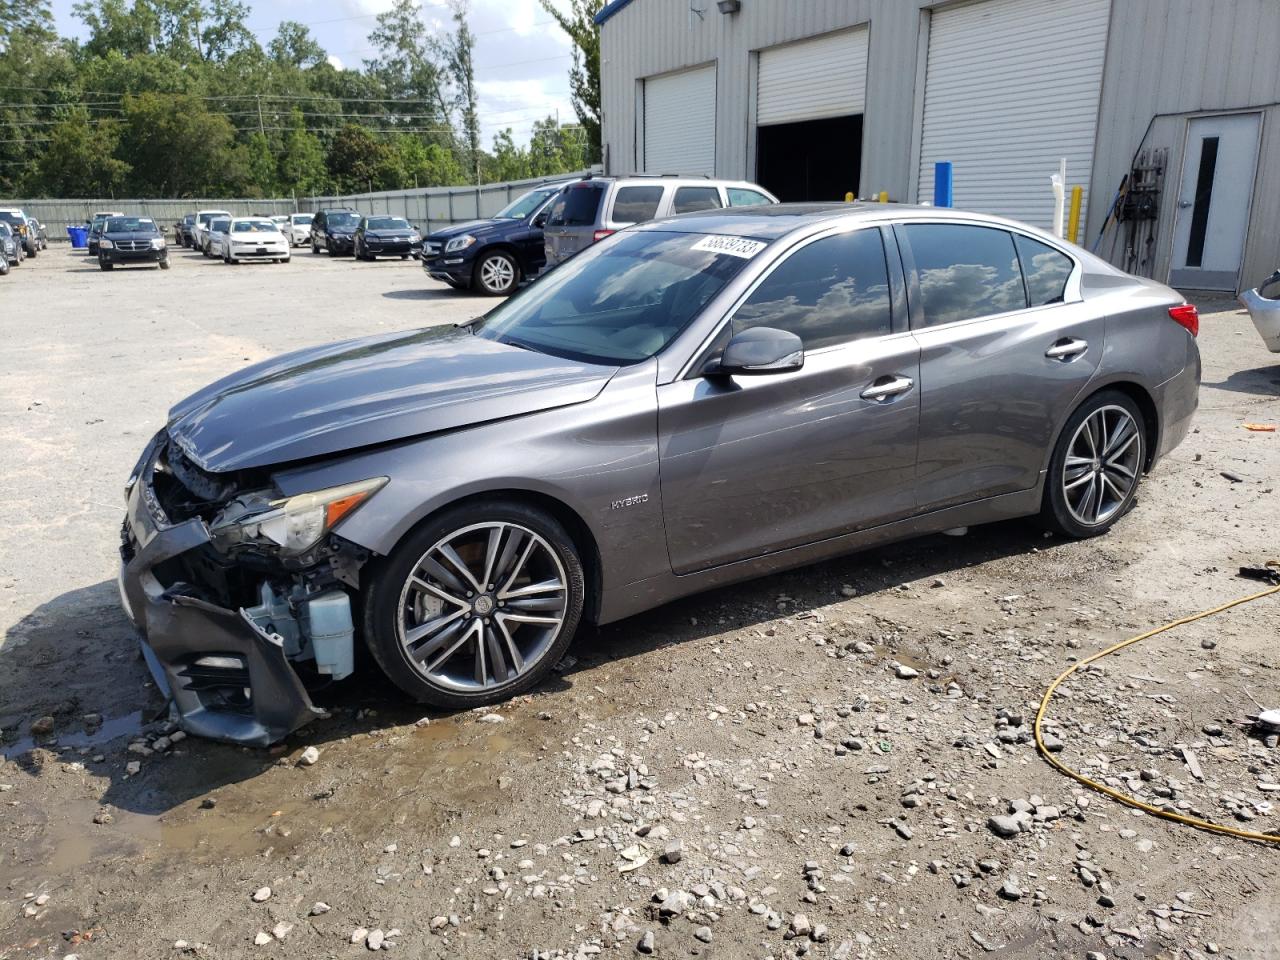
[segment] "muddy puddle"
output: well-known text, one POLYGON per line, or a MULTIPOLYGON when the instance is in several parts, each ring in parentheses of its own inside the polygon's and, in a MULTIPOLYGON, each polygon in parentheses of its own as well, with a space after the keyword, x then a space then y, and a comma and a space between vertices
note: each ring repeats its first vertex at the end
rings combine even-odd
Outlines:
MULTIPOLYGON (((54 805, 23 805, 20 833, 32 839, 20 858, 0 864, 0 886, 36 882, 92 868, 98 871, 116 860, 152 864, 171 873, 173 862, 218 863, 291 854, 313 841, 349 846, 420 836, 433 843, 479 801, 527 781, 529 766, 554 735, 552 725, 531 719, 534 708, 525 703, 502 725, 478 722, 473 714, 439 720, 422 727, 410 726, 363 732, 334 725, 280 755, 188 739, 185 750, 144 760, 141 774, 124 779, 119 750, 101 770, 73 749, 56 757, 38 750, 45 760, 20 765, 31 777, 55 776, 52 768, 76 761, 85 761, 89 788, 54 805), (321 760, 312 767, 297 766, 296 757, 306 742, 321 748, 321 760), (523 724, 513 715, 527 711, 530 715, 523 724), (95 823, 107 812, 110 822, 95 823)), ((77 734, 62 736, 60 746, 95 747, 102 743, 77 734)), ((127 716, 111 727, 127 733, 127 716)))

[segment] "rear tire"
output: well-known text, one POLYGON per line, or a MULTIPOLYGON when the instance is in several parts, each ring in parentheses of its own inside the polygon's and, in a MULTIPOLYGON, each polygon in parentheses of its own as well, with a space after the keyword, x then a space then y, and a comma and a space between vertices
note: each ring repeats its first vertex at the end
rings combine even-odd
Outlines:
POLYGON ((1064 425, 1049 465, 1040 517, 1041 523, 1052 531, 1077 539, 1090 538, 1104 534, 1132 508, 1146 462, 1147 425, 1141 409, 1127 394, 1113 390, 1103 390, 1089 398, 1074 411, 1064 425))
POLYGON ((560 523, 544 512, 516 502, 500 501, 459 505, 419 525, 384 560, 375 562, 363 599, 363 627, 372 654, 386 675, 412 698, 442 709, 468 709, 505 700, 533 688, 559 662, 572 640, 582 615, 585 593, 583 568, 572 541, 560 523), (473 579, 484 580, 486 568, 494 583, 477 583, 487 591, 465 596, 471 581, 455 567, 445 568, 437 561, 443 545, 466 563, 473 579), (413 631, 434 622, 442 624, 413 640, 413 631), (424 579, 434 585, 422 590, 424 579))

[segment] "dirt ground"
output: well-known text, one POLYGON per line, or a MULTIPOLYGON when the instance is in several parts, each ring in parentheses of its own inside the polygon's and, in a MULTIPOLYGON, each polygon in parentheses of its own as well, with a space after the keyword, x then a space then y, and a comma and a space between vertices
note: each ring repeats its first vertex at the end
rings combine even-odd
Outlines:
MULTIPOLYGON (((268 753, 170 736, 114 589, 123 480, 172 401, 251 360, 333 338, 468 318, 488 305, 427 280, 415 262, 362 264, 299 253, 292 264, 229 266, 176 252, 172 271, 100 271, 56 247, 0 279, 0 749, 0 958, 341 958, 384 948, 399 956, 473 958, 632 956, 638 949, 662 957, 1280 957, 1280 847, 1211 835, 1134 812, 1059 775, 1036 754, 1029 729, 1044 686, 1075 659, 1152 626, 1260 589, 1236 569, 1280 555, 1280 435, 1247 431, 1242 424, 1280 421, 1280 359, 1266 353, 1247 318, 1229 299, 1201 299, 1204 382, 1195 433, 1145 481, 1137 508, 1102 540, 1063 543, 1022 522, 976 529, 963 538, 930 537, 710 593, 581 636, 551 683, 494 711, 425 716, 370 670, 324 696, 332 714, 268 753), (991 820, 1018 810, 1021 832, 1002 838, 991 820), (314 766, 297 763, 306 746, 320 749, 314 766)), ((1280 751, 1245 720, 1261 706, 1280 708, 1280 594, 1129 648, 1068 683, 1049 714, 1065 763, 1150 802, 1253 831, 1280 829, 1280 751)))

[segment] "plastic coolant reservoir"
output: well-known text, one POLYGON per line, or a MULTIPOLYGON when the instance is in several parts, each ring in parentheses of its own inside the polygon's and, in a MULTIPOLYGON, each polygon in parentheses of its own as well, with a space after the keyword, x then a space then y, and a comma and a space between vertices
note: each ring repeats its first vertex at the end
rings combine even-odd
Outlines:
POLYGON ((303 633, 310 639, 318 672, 339 680, 351 675, 354 668, 353 640, 354 631, 349 598, 342 590, 329 590, 309 598, 300 605, 300 618, 303 633))

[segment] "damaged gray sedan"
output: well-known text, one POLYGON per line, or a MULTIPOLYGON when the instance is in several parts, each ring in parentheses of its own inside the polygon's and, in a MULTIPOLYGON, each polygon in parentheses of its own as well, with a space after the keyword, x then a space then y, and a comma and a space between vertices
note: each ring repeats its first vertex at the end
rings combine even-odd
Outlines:
POLYGON ((415 699, 447 710, 490 704, 532 688, 561 657, 582 621, 613 622, 683 595, 894 540, 1033 514, 1054 531, 1080 538, 1104 533, 1132 507, 1141 476, 1186 435, 1196 405, 1200 372, 1195 309, 1169 288, 1130 276, 1051 236, 1011 221, 934 209, 839 204, 717 210, 653 222, 603 240, 470 324, 383 335, 296 352, 243 369, 182 401, 144 451, 128 482, 120 584, 123 603, 176 720, 192 734, 257 745, 274 742, 317 715, 310 692, 352 673, 362 643, 388 678, 415 699))

